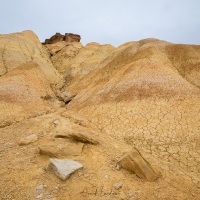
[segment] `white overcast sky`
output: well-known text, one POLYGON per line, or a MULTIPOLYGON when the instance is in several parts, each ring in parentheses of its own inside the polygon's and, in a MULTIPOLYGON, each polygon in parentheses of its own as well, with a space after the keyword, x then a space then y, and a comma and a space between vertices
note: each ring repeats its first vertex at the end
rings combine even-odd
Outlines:
POLYGON ((156 38, 176 43, 196 44, 200 44, 200 0, 0 0, 0 34, 19 32, 25 30, 32 30, 37 34, 41 41, 43 41, 58 32, 63 33, 75 33, 81 35, 83 44, 91 42, 97 42, 101 44, 109 43, 116 46, 129 41, 134 41, 146 38, 156 38))

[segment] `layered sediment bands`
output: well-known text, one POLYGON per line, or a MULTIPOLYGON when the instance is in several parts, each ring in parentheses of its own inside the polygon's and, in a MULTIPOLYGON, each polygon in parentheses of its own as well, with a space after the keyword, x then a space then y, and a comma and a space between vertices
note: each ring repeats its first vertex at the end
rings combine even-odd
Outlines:
POLYGON ((199 46, 195 45, 170 45, 166 47, 166 53, 173 66, 178 70, 179 74, 189 82, 194 85, 200 88, 200 72, 199 74, 200 65, 199 61, 200 57, 200 51, 199 46))
POLYGON ((117 51, 108 56, 103 62, 99 63, 98 68, 80 79, 73 79, 70 85, 66 89, 71 92, 78 92, 76 96, 68 105, 68 109, 74 110, 87 118, 105 133, 121 140, 125 140, 129 144, 133 145, 159 158, 176 166, 180 167, 180 169, 190 173, 194 176, 200 177, 199 147, 200 107, 200 90, 198 86, 200 72, 198 67, 200 62, 199 53, 200 47, 189 45, 177 45, 154 39, 149 39, 141 41, 130 43, 117 49, 117 51))
POLYGON ((62 75, 54 68, 47 52, 40 42, 37 36, 31 31, 23 31, 25 32, 10 34, 0 35, 0 109, 0 126, 5 126, 30 117, 36 116, 51 110, 53 104, 57 101, 54 93, 62 87, 63 83, 62 75))
POLYGON ((42 45, 39 40, 37 36, 31 31, 24 31, 20 33, 6 34, 1 34, 0 37, 0 76, 1 76, 25 63, 29 62, 33 62, 37 63, 42 71, 45 75, 52 86, 56 88, 57 89, 62 86, 62 79, 60 75, 56 69, 54 68, 47 52, 42 45))
POLYGON ((37 63, 31 62, 27 62, 29 63, 24 64, 5 74, 4 76, 0 77, 0 128, 13 123, 21 121, 24 119, 35 116, 43 114, 50 111, 53 108, 54 102, 57 102, 56 98, 45 75, 42 71, 37 63))

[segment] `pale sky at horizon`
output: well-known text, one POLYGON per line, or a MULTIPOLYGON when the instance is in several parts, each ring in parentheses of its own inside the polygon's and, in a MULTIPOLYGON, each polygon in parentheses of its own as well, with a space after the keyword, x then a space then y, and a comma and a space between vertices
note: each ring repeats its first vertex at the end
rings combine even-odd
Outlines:
POLYGON ((81 42, 84 44, 91 42, 97 42, 101 44, 104 44, 108 43, 117 46, 129 41, 135 41, 147 38, 155 38, 175 43, 192 44, 200 44, 200 0, 139 0, 141 1, 132 0, 70 0, 72 1, 64 0, 0 0, 0 18, 1 22, 0 29, 0 34, 19 32, 26 30, 31 30, 35 32, 42 42, 47 38, 49 38, 57 32, 63 33, 71 33, 80 34, 82 38, 81 42))

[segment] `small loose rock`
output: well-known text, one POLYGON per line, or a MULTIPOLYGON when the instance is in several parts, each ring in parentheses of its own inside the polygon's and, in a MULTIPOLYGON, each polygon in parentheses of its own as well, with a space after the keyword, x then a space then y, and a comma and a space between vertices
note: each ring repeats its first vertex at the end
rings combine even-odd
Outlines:
POLYGON ((36 199, 41 199, 43 196, 43 194, 38 194, 40 195, 37 195, 36 199))
POLYGON ((25 138, 20 140, 19 145, 27 145, 34 142, 38 140, 38 136, 35 134, 31 134, 33 135, 28 136, 25 138))
POLYGON ((37 184, 36 190, 42 190, 47 187, 47 186, 43 184, 39 184, 38 186, 37 184))
POLYGON ((57 125, 59 122, 59 120, 56 120, 52 123, 55 125, 57 125))
POLYGON ((119 170, 120 170, 121 166, 120 165, 116 165, 116 169, 119 170))
POLYGON ((114 184, 113 187, 118 190, 119 189, 121 188, 123 184, 120 182, 118 182, 114 184))

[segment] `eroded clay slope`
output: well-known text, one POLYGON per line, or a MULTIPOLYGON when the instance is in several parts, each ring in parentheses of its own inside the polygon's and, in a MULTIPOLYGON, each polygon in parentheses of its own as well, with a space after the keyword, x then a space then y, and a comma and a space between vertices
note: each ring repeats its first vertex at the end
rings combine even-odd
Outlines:
POLYGON ((15 122, 18 122, 28 117, 28 118, 43 114, 52 110, 54 105, 57 101, 55 95, 51 89, 50 84, 45 75, 38 64, 33 62, 29 62, 25 64, 10 71, 0 78, 0 128, 11 124, 15 122))
POLYGON ((195 45, 191 46, 193 45, 170 45, 165 48, 168 57, 172 63, 173 66, 178 70, 179 74, 185 78, 188 81, 194 85, 200 88, 200 65, 199 61, 200 57, 200 50, 199 46, 195 45))
MULTIPOLYGON (((100 45, 96 43, 91 43, 83 47, 80 42, 60 40, 59 36, 55 41, 44 45, 44 58, 50 62, 49 56, 55 67, 55 78, 58 70, 65 78, 65 85, 55 93, 67 104, 62 106, 57 100, 51 86, 55 79, 50 80, 48 74, 44 69, 40 62, 28 62, 24 60, 25 64, 20 63, 0 77, 0 127, 1 131, 0 160, 0 198, 5 199, 49 199, 54 200, 77 199, 120 199, 175 199, 180 200, 199 199, 200 191, 200 140, 199 136, 200 118, 200 97, 199 80, 200 46, 184 45, 177 45, 154 39, 148 39, 124 44, 117 48, 107 45, 100 45), (55 157, 62 160, 67 159, 73 160, 83 164, 83 168, 71 175, 65 181, 59 180, 55 171, 48 167, 49 160, 55 157)), ((3 64, 2 69, 8 66, 10 58, 15 65, 22 58, 24 49, 18 49, 22 44, 14 37, 4 48, 2 55, 3 64), (16 57, 12 50, 16 48, 18 53, 16 57), (11 56, 4 56, 9 52, 11 56)), ((22 37, 24 42, 32 40, 28 32, 16 35, 22 37)), ((51 72, 52 67, 50 63, 46 69, 51 72)), ((36 46, 34 42, 33 48, 40 49, 41 45, 36 46)), ((39 60, 44 60, 37 54, 39 60)))
POLYGON ((63 41, 53 44, 47 44, 46 47, 51 51, 52 55, 51 59, 55 67, 58 71, 64 75, 66 82, 68 86, 73 78, 78 79, 77 76, 84 76, 90 72, 98 68, 98 64, 102 61, 116 49, 111 45, 101 45, 97 43, 90 43, 85 46, 84 46, 79 42, 68 42, 63 41))
POLYGON ((9 34, 1 34, 0 37, 0 76, 4 75, 5 74, 11 70, 27 62, 34 62, 38 64, 42 71, 45 75, 50 83, 56 88, 58 88, 62 86, 62 82, 61 77, 57 71, 53 66, 48 54, 44 48, 36 35, 31 31, 22 31, 24 32, 9 34))
POLYGON ((200 178, 200 163, 199 159, 200 147, 199 131, 200 123, 200 91, 199 87, 200 65, 200 46, 184 45, 177 45, 153 39, 138 41, 123 46, 106 58, 103 62, 99 64, 97 69, 81 79, 73 80, 70 86, 66 87, 66 91, 79 93, 69 104, 68 109, 76 111, 90 120, 105 134, 111 135, 119 140, 123 140, 132 145, 144 150, 145 152, 153 155, 167 163, 166 166, 175 166, 181 169, 185 173, 189 173, 192 178, 200 178))

